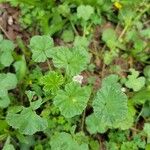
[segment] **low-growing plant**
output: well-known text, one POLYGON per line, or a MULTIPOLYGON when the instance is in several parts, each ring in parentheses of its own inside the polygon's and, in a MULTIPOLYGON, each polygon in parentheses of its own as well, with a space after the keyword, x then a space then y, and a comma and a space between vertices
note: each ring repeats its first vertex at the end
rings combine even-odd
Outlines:
MULTIPOLYGON (((127 96, 122 90, 121 84, 118 83, 119 77, 113 74, 108 76, 102 80, 101 88, 94 94, 92 84, 82 84, 82 77, 74 77, 78 75, 83 71, 86 70, 90 61, 90 56, 87 49, 80 46, 71 48, 59 46, 54 46, 53 39, 48 36, 42 35, 44 36, 35 36, 31 38, 29 48, 32 54, 32 61, 36 63, 43 62, 41 63, 47 62, 48 70, 43 75, 42 71, 35 68, 33 73, 31 73, 28 79, 24 75, 23 78, 27 85, 25 89, 22 89, 25 94, 23 99, 20 102, 13 91, 13 101, 10 99, 9 90, 15 89, 18 81, 18 88, 19 86, 19 79, 17 65, 18 61, 13 65, 16 69, 16 73, 1 73, 1 97, 0 108, 8 108, 5 122, 8 131, 2 130, 1 129, 4 140, 7 136, 7 140, 3 149, 6 147, 16 147, 17 145, 13 146, 10 142, 13 137, 14 133, 24 137, 21 138, 17 136, 18 140, 22 143, 22 138, 28 137, 28 135, 32 135, 38 132, 43 132, 51 142, 46 147, 56 150, 57 149, 69 149, 67 150, 76 149, 92 149, 90 141, 85 133, 95 135, 98 133, 105 133, 110 129, 126 130, 132 127, 133 125, 135 114, 135 110, 133 105, 129 104, 127 96), (78 132, 81 132, 83 137, 88 140, 78 140, 78 132), (87 109, 93 109, 88 116, 86 115, 87 109), (18 103, 12 105, 14 100, 18 103), (31 79, 31 83, 27 82, 31 79)), ((131 70, 132 75, 129 75, 125 84, 128 88, 133 88, 134 91, 140 90, 144 85, 139 84, 139 82, 145 82, 145 78, 141 77, 138 78, 138 72, 132 69, 131 70), (135 81, 135 85, 131 83, 135 81)), ((134 145, 137 147, 136 143, 128 142, 125 143, 121 145, 121 150, 134 145)), ((95 142, 94 146, 98 148, 96 140, 95 142)), ((111 142, 105 144, 110 147, 111 142)), ((147 131, 147 126, 145 123, 145 131, 147 131)), ((94 139, 90 139, 92 140, 94 143, 94 139)))
POLYGON ((11 5, 17 7, 21 10, 20 21, 23 28, 29 31, 38 31, 39 35, 35 35, 26 41, 27 44, 23 45, 25 42, 18 38, 15 42, 4 38, 6 33, 0 24, 4 36, 0 35, 0 144, 0 149, 6 150, 13 149, 17 149, 26 150, 30 149, 39 150, 97 150, 101 149, 112 150, 149 150, 150 144, 150 91, 149 40, 150 36, 148 19, 150 7, 148 0, 106 0, 63 0, 59 1, 47 0, 5 0, 11 5))

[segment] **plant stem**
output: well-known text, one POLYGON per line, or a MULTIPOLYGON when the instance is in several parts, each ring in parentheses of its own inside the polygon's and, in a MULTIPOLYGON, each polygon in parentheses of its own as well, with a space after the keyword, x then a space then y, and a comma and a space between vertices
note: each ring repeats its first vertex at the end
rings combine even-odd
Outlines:
POLYGON ((52 70, 49 59, 47 57, 47 62, 46 60, 49 70, 52 70))
POLYGON ((135 17, 136 18, 132 20, 134 21, 130 21, 125 27, 121 33, 118 39, 118 40, 122 40, 121 39, 124 35, 129 27, 137 20, 139 20, 144 13, 150 8, 150 5, 146 6, 146 7, 142 12, 141 10, 140 14, 139 14, 135 17))
POLYGON ((123 30, 120 35, 118 39, 120 41, 122 37, 123 37, 130 25, 129 23, 128 23, 123 30))
POLYGON ((82 116, 81 125, 81 129, 84 133, 84 126, 86 113, 86 109, 85 109, 82 116))
POLYGON ((77 36, 78 35, 79 35, 74 25, 71 20, 70 21, 72 28, 77 36))
POLYGON ((0 28, 5 35, 9 40, 12 40, 4 29, 0 24, 0 28))

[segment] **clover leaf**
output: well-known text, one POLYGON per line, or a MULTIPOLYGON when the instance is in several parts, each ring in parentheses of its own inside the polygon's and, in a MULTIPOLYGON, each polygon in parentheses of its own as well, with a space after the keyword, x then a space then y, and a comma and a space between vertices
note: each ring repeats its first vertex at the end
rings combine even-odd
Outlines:
POLYGON ((49 38, 51 37, 45 35, 41 36, 37 35, 38 36, 35 36, 31 38, 29 47, 30 47, 33 54, 32 53, 32 57, 33 61, 38 62, 45 62, 47 58, 50 58, 52 54, 52 49, 54 45, 52 38, 49 38))
POLYGON ((134 90, 135 91, 139 91, 143 86, 144 88, 145 82, 145 78, 143 77, 137 77, 139 76, 139 72, 133 69, 130 69, 131 75, 128 75, 127 80, 125 83, 126 87, 127 87, 134 90))
POLYGON ((45 130, 48 126, 47 121, 43 118, 42 118, 38 115, 37 115, 35 111, 33 111, 30 107, 26 108, 24 106, 20 112, 16 112, 16 113, 9 111, 6 117, 6 119, 7 123, 14 128, 19 130, 20 133, 27 135, 32 135, 37 132, 40 131, 41 131, 45 130))
POLYGON ((81 87, 81 85, 77 83, 73 82, 70 82, 72 83, 68 83, 65 87, 65 90, 59 90, 57 93, 57 94, 54 99, 54 105, 58 107, 61 113, 64 117, 69 118, 73 117, 77 115, 80 115, 86 107, 89 99, 90 93, 90 88, 88 87, 81 87))
POLYGON ((87 65, 90 61, 90 56, 88 52, 85 48, 81 47, 71 48, 70 49, 65 47, 57 47, 56 49, 56 53, 52 56, 53 60, 54 66, 58 68, 64 68, 66 71, 67 75, 73 76, 78 74, 82 71, 86 69, 87 65))
POLYGON ((80 5, 77 9, 77 17, 80 18, 84 19, 85 21, 89 20, 91 16, 94 12, 94 8, 92 6, 88 5, 80 5))
POLYGON ((5 67, 11 66, 10 65, 13 61, 12 51, 14 50, 15 46, 12 41, 2 39, 1 41, 0 39, 0 64, 1 64, 5 67))
POLYGON ((50 142, 51 148, 51 150, 61 150, 59 149, 64 150, 87 150, 89 149, 87 144, 83 143, 84 144, 79 144, 70 134, 63 132, 56 134, 52 137, 50 142))
POLYGON ((127 102, 127 96, 121 91, 121 87, 119 83, 116 82, 116 76, 114 75, 110 75, 103 80, 102 84, 102 88, 98 91, 96 96, 94 99, 93 103, 94 113, 96 117, 101 119, 107 126, 112 127, 116 127, 114 126, 120 122, 125 119, 128 111, 127 102))
POLYGON ((63 76, 57 72, 51 71, 49 72, 40 79, 40 83, 45 86, 43 87, 45 88, 43 88, 46 93, 51 93, 49 92, 56 93, 57 89, 58 91, 60 87, 64 82, 63 76))

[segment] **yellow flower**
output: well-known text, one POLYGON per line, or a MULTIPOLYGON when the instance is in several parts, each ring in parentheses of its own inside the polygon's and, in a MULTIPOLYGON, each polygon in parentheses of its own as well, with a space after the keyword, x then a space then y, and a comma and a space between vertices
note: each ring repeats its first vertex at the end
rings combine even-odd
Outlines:
POLYGON ((114 5, 117 9, 121 9, 122 7, 121 3, 117 2, 115 2, 114 5))

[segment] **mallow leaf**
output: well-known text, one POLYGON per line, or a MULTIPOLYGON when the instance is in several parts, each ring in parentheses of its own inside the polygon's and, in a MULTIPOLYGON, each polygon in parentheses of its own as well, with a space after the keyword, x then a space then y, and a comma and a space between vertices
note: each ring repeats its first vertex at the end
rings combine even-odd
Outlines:
POLYGON ((0 106, 1 108, 5 108, 9 106, 8 105, 10 104, 10 98, 9 98, 7 90, 3 89, 0 89, 0 106))
POLYGON ((51 150, 87 150, 89 149, 87 144, 80 144, 68 133, 63 132, 56 134, 53 136, 52 137, 50 142, 51 148, 51 150))
POLYGON ((12 41, 6 40, 1 40, 0 43, 0 64, 1 64, 5 67, 11 66, 10 65, 13 61, 12 51, 14 50, 15 46, 12 41))
POLYGON ((8 74, 1 73, 0 76, 0 85, 1 89, 10 90, 15 88, 17 84, 17 78, 15 74, 11 73, 6 73, 8 74))
POLYGON ((30 103, 30 107, 34 110, 38 109, 42 104, 42 98, 40 96, 36 96, 36 92, 34 91, 27 91, 25 92, 28 98, 30 103), (33 100, 34 98, 35 95, 37 99, 38 98, 37 100, 33 100))
MULTIPOLYGON (((150 123, 145 123, 144 126, 144 130, 143 128, 144 131, 147 135, 149 140, 150 140, 150 123)), ((149 142, 150 142, 150 141, 149 141, 149 142)))
POLYGON ((88 130, 90 134, 103 133, 107 131, 107 127, 103 121, 102 123, 102 120, 95 116, 94 112, 93 114, 92 114, 86 118, 86 124, 87 130, 88 130))
POLYGON ((24 55, 23 57, 22 55, 21 60, 16 61, 13 65, 15 69, 17 78, 19 82, 20 81, 21 82, 25 76, 27 71, 27 66, 26 61, 24 55))
POLYGON ((89 20, 91 16, 94 12, 94 8, 92 6, 88 5, 80 5, 77 9, 77 17, 80 18, 84 19, 85 21, 89 20))
POLYGON ((6 141, 2 150, 15 150, 14 146, 10 143, 10 136, 8 136, 6 141))
POLYGON ((78 74, 82 71, 86 69, 87 65, 90 61, 90 56, 88 52, 85 48, 81 47, 71 48, 70 49, 65 47, 57 47, 56 49, 56 53, 52 56, 53 60, 54 66, 58 68, 62 68, 66 70, 67 75, 73 76, 78 74))
POLYGON ((50 93, 50 92, 54 93, 58 92, 56 91, 59 90, 60 86, 64 83, 64 79, 62 75, 60 73, 53 71, 48 72, 46 75, 45 74, 42 78, 41 76, 40 82, 43 86, 44 85, 43 89, 46 93, 50 93))
POLYGON ((111 49, 116 47, 117 43, 116 40, 117 42, 117 36, 115 30, 111 28, 107 28, 109 29, 105 29, 103 32, 102 36, 102 40, 106 43, 109 48, 111 48, 111 49))
POLYGON ((11 73, 6 73, 8 74, 1 73, 0 76, 0 88, 1 86, 0 93, 0 107, 4 108, 8 107, 8 106, 10 103, 10 99, 8 94, 8 90, 14 89, 16 87, 17 83, 17 79, 15 74, 11 73))
POLYGON ((119 83, 115 82, 114 81, 115 77, 116 79, 115 75, 110 75, 104 79, 102 83, 102 87, 97 93, 95 98, 94 99, 93 104, 94 112, 95 116, 101 119, 107 126, 111 127, 115 127, 116 125, 117 124, 126 118, 128 110, 127 101, 127 96, 121 91, 121 87, 119 83))
POLYGON ((77 115, 80 115, 86 107, 90 96, 90 88, 88 87, 81 87, 81 85, 77 83, 73 82, 71 82, 66 85, 64 90, 59 90, 54 98, 54 105, 58 107, 61 113, 64 117, 69 118, 73 117, 77 115))
POLYGON ((116 128, 120 128, 122 130, 126 130, 132 127, 134 123, 134 118, 136 111, 134 107, 133 108, 132 104, 128 104, 128 112, 126 118, 119 123, 117 124, 116 128))
POLYGON ((37 35, 33 37, 32 37, 30 41, 30 45, 29 46, 32 52, 32 57, 33 61, 38 62, 45 62, 47 58, 50 58, 52 54, 52 49, 54 45, 53 40, 52 38, 46 35, 40 36, 41 35, 37 35))
POLYGON ((23 108, 20 113, 18 111, 17 113, 9 112, 8 113, 6 117, 6 120, 8 124, 14 128, 19 130, 20 133, 27 135, 32 135, 37 132, 40 131, 44 131, 48 126, 48 125, 47 121, 43 118, 36 114, 36 112, 32 110, 33 109, 29 107, 27 108, 23 107, 23 108))

